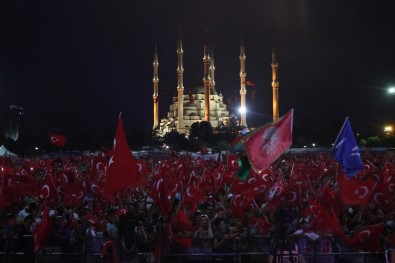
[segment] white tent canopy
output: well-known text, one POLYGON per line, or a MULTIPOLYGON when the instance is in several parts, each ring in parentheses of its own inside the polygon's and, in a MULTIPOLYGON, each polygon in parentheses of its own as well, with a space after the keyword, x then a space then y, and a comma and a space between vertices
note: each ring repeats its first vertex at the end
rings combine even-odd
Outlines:
POLYGON ((0 150, 0 156, 11 156, 15 157, 18 156, 14 153, 10 151, 3 145, 1 145, 0 150))

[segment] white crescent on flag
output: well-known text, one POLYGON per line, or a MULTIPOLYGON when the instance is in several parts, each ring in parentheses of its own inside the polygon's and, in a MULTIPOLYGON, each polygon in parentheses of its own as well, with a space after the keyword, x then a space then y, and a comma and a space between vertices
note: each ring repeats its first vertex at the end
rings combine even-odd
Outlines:
POLYGON ((361 231, 358 235, 361 239, 365 240, 365 241, 371 237, 371 231, 369 230, 365 230, 361 231))
POLYGON ((234 207, 235 206, 241 207, 242 205, 241 199, 241 195, 240 194, 236 194, 233 200, 234 207))
POLYGON ((85 192, 81 191, 78 193, 78 195, 74 193, 75 194, 72 194, 73 197, 77 199, 81 199, 83 197, 84 193, 85 192))
POLYGON ((42 198, 46 198, 49 197, 50 193, 50 190, 48 185, 46 184, 43 186, 42 187, 41 193, 42 198))
POLYGON ((257 194, 261 193, 265 192, 265 191, 267 187, 264 185, 259 185, 261 186, 257 186, 253 189, 255 193, 259 193, 257 194))
POLYGON ((375 193, 373 199, 377 204, 381 204, 382 203, 380 199, 381 199, 382 196, 384 196, 384 194, 379 192, 380 193, 375 193))
POLYGON ((368 194, 369 192, 368 187, 364 186, 362 186, 357 190, 355 190, 355 194, 357 194, 357 196, 361 199, 365 198, 368 194), (361 190, 363 191, 360 191, 361 190))

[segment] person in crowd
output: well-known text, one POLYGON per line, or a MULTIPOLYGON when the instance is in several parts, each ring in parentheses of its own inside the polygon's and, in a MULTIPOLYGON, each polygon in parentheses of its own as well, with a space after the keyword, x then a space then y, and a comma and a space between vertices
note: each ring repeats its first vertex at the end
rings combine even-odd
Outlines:
POLYGON ((139 254, 139 249, 140 245, 144 243, 146 235, 143 226, 136 223, 132 215, 129 213, 119 217, 118 224, 119 233, 116 239, 114 240, 115 244, 115 249, 118 263, 140 263, 139 254))
POLYGON ((69 238, 70 237, 69 230, 66 223, 66 219, 61 215, 57 215, 55 218, 54 223, 52 228, 51 239, 50 238, 51 246, 55 251, 62 252, 68 252, 70 251, 70 247, 69 238))
POLYGON ((4 250, 6 259, 6 262, 11 262, 11 260, 14 255, 11 255, 16 252, 17 252, 18 234, 19 230, 16 221, 15 216, 11 214, 6 215, 6 220, 3 231, 3 237, 5 242, 4 246, 4 250))
POLYGON ((96 221, 89 221, 89 226, 86 232, 87 250, 90 253, 100 253, 102 249, 102 246, 104 242, 104 236, 102 228, 100 225, 100 222, 96 221))
POLYGON ((234 252, 235 246, 234 248, 235 243, 234 242, 238 235, 238 232, 230 232, 228 226, 227 228, 226 220, 223 218, 218 217, 214 222, 216 231, 213 234, 213 252, 216 254, 224 254, 224 256, 217 256, 216 259, 218 261, 224 260, 226 258, 226 254, 229 254, 234 252))

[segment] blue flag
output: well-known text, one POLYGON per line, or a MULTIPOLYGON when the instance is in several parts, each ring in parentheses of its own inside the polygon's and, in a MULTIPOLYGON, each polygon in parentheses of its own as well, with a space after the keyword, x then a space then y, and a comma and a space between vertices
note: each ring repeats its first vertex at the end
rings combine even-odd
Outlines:
POLYGON ((336 161, 342 164, 343 169, 346 173, 347 177, 352 178, 361 170, 363 166, 359 151, 348 117, 347 117, 342 127, 331 151, 331 154, 336 161))

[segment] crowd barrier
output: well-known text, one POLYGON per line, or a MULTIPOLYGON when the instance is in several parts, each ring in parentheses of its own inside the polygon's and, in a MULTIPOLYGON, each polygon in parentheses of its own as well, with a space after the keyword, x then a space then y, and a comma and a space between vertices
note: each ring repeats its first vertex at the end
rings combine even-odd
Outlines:
MULTIPOLYGON (((226 253, 219 253, 212 249, 212 239, 208 239, 211 245, 211 248, 194 247, 180 251, 172 251, 168 245, 164 243, 165 249, 164 254, 161 258, 160 262, 176 263, 180 262, 210 262, 233 263, 258 263, 267 262, 269 251, 270 238, 266 236, 257 237, 241 238, 233 241, 231 250, 226 253)), ((101 253, 90 252, 83 248, 81 252, 69 253, 61 252, 58 248, 52 247, 48 247, 44 249, 39 253, 33 253, 33 236, 26 236, 24 239, 25 252, 14 252, 6 253, 4 250, 4 245, 0 243, 0 263, 53 263, 57 262, 76 263, 106 263, 111 261, 112 255, 103 256, 101 253)), ((307 263, 319 262, 324 263, 381 263, 385 262, 390 263, 395 263, 395 249, 389 249, 384 252, 372 253, 355 250, 346 250, 340 252, 322 253, 312 253, 304 254, 307 263)), ((141 262, 154 262, 154 255, 151 251, 150 253, 140 253, 141 262)), ((286 252, 282 256, 283 262, 291 262, 288 256, 286 252)), ((298 263, 296 256, 293 251, 293 263, 298 263)), ((193 244, 200 244, 194 240, 193 244)))

